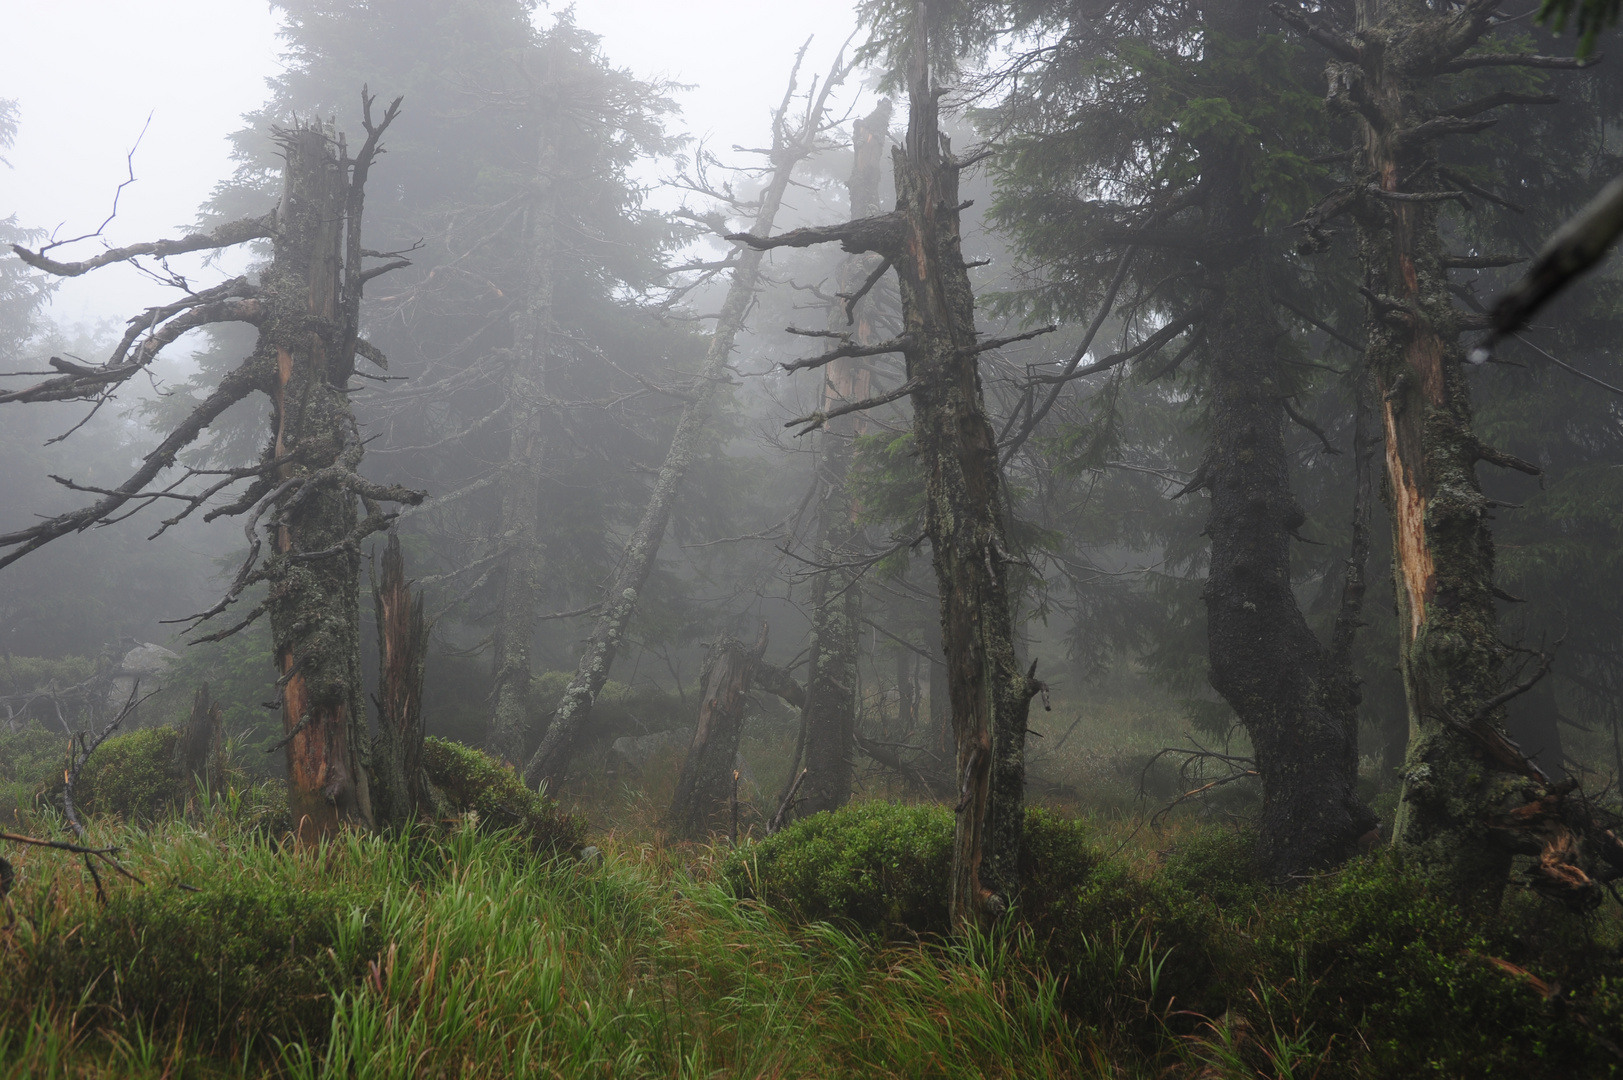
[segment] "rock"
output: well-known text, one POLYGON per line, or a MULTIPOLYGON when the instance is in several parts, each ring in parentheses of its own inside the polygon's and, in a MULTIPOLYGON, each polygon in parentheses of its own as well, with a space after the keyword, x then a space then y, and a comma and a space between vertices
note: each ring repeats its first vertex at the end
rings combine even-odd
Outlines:
POLYGON ((153 643, 138 643, 125 653, 111 681, 106 706, 116 714, 128 700, 138 680, 142 696, 163 688, 164 676, 171 664, 180 659, 179 654, 153 643))
POLYGON ((678 728, 646 735, 619 737, 611 745, 611 753, 620 759, 621 763, 640 773, 654 757, 669 750, 685 751, 694 738, 694 730, 678 728))
POLYGON ((600 849, 594 845, 589 845, 582 849, 580 856, 580 861, 590 866, 600 865, 603 860, 603 855, 600 849))

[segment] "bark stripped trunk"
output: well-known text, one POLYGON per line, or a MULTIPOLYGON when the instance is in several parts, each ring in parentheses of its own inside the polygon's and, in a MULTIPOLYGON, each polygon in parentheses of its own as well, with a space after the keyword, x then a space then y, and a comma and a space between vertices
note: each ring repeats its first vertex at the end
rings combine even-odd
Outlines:
POLYGON ((895 261, 903 304, 907 379, 913 384, 914 432, 926 471, 926 522, 940 594, 959 783, 951 896, 951 923, 958 929, 985 924, 1016 900, 1024 812, 1025 744, 1029 703, 1039 687, 1016 660, 1006 566, 1012 561, 1004 533, 1005 511, 995 434, 985 412, 979 373, 973 296, 960 247, 958 169, 938 128, 936 98, 920 55, 910 88, 910 123, 906 147, 894 151, 897 203, 904 233, 895 261))
POLYGON ((667 821, 672 836, 696 840, 726 829, 736 783, 735 772, 743 726, 746 699, 767 644, 767 629, 765 623, 753 647, 727 637, 713 647, 702 678, 704 689, 695 736, 681 770, 667 821))
MULTIPOLYGON (((803 711, 805 776, 793 814, 799 816, 842 807, 851 796, 855 728, 858 646, 861 617, 861 597, 855 573, 847 568, 821 571, 813 580, 812 633, 806 705, 803 711)), ((847 489, 846 480, 853 454, 852 440, 863 431, 857 414, 831 420, 819 437, 817 480, 820 487, 815 558, 832 567, 852 560, 859 535, 856 506, 847 489)), ((882 161, 892 108, 886 99, 867 118, 856 121, 853 131, 854 166, 848 185, 853 217, 878 214, 882 161)), ((826 366, 822 397, 824 412, 869 397, 870 374, 860 358, 844 357, 826 366)), ((879 340, 871 305, 861 307, 840 302, 830 310, 830 330, 849 334, 856 343, 869 346, 879 340)), ((853 298, 878 264, 877 258, 852 255, 843 260, 837 279, 839 295, 853 298)))
MULTIPOLYGON (((959 782, 950 909, 955 929, 988 924, 1018 898, 1018 856, 1024 817, 1024 747, 1029 703, 1041 685, 1016 660, 1006 566, 1012 561, 1004 531, 1005 513, 995 435, 984 409, 977 356, 997 343, 976 340, 974 299, 959 242, 958 164, 938 128, 937 89, 929 86, 921 5, 910 86, 909 127, 906 145, 893 150, 897 208, 891 213, 834 226, 799 229, 770 239, 734 236, 755 247, 804 246, 838 240, 850 252, 875 251, 892 261, 900 287, 904 327, 901 337, 870 349, 904 353, 907 381, 895 391, 868 400, 867 407, 909 395, 914 407, 914 434, 925 473, 926 523, 939 590, 959 782)), ((825 412, 796 422, 820 424, 830 418, 825 412)))
MULTIPOLYGON (((277 500, 268 610, 282 691, 291 814, 297 836, 306 841, 335 833, 342 824, 372 824, 359 645, 359 546, 352 541, 359 525, 355 492, 338 473, 354 474, 363 450, 345 386, 353 373, 355 340, 349 305, 341 303, 343 252, 351 191, 333 139, 317 127, 301 126, 282 136, 287 158, 286 186, 278 212, 273 261, 263 279, 270 309, 260 347, 273 349, 276 361, 274 396, 275 457, 291 459, 279 468, 280 479, 304 481, 277 500)), ((358 212, 349 225, 359 232, 358 212)))
MULTIPOLYGON (((1444 883, 1460 891, 1498 893, 1509 869, 1509 849, 1493 835, 1492 823, 1508 806, 1521 779, 1484 754, 1482 738, 1497 738, 1504 712, 1494 702, 1501 689, 1503 648, 1498 641, 1493 590, 1494 551, 1487 510, 1474 467, 1483 459, 1508 460, 1483 448, 1475 436, 1458 338, 1463 326, 1450 295, 1436 201, 1402 200, 1379 194, 1451 189, 1457 186, 1439 175, 1435 141, 1418 130, 1438 113, 1425 101, 1434 75, 1481 36, 1460 13, 1436 13, 1418 0, 1367 1, 1359 5, 1358 60, 1332 66, 1332 98, 1359 116, 1363 145, 1357 181, 1377 190, 1363 192, 1357 212, 1360 254, 1369 306, 1367 359, 1374 376, 1385 439, 1386 493, 1391 514, 1401 647, 1400 662, 1408 702, 1410 734, 1394 840, 1444 883)), ((1485 28, 1487 7, 1474 20, 1485 28)))
POLYGON ((401 826, 416 819, 420 810, 430 804, 428 784, 421 763, 424 736, 422 698, 429 630, 425 619, 422 593, 413 594, 406 578, 398 534, 391 532, 383 557, 381 580, 373 588, 379 647, 379 690, 375 703, 377 707, 377 730, 373 754, 375 822, 380 826, 401 826))
MULTIPOLYGON (((718 386, 724 384, 735 341, 753 303, 763 257, 761 251, 748 248, 740 252, 704 363, 680 418, 649 502, 606 589, 604 607, 583 650, 576 673, 564 691, 542 741, 525 768, 524 778, 533 787, 556 787, 573 756, 575 745, 596 698, 603 688, 634 613, 639 595, 652 571, 677 494, 710 423, 718 386)), ((816 148, 817 127, 829 89, 843 77, 843 69, 836 67, 799 133, 788 129, 788 110, 794 86, 793 78, 774 124, 773 170, 762 192, 750 236, 766 237, 781 206, 796 164, 816 148)))
POLYGON ((493 714, 487 748, 492 756, 517 768, 522 761, 530 719, 527 710, 535 622, 544 574, 545 555, 540 535, 540 488, 544 467, 549 413, 544 403, 553 321, 555 227, 555 152, 550 134, 542 134, 525 232, 528 261, 524 303, 513 319, 513 341, 505 390, 509 419, 509 446, 502 476, 502 501, 498 543, 506 550, 500 591, 495 613, 493 714))

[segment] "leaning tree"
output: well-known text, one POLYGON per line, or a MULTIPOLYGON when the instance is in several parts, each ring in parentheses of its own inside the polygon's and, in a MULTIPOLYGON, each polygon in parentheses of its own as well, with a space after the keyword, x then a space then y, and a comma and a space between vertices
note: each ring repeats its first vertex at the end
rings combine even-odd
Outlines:
POLYGON ((370 482, 359 475, 364 443, 349 400, 358 355, 383 368, 387 359, 358 334, 363 284, 408 262, 361 246, 364 186, 384 132, 399 114, 400 98, 374 124, 371 97, 362 90, 365 142, 352 158, 342 134, 306 121, 274 132, 285 159, 283 195, 270 212, 185 237, 112 249, 80 262, 51 259, 52 244, 37 251, 12 248, 28 265, 60 277, 78 276, 104 266, 270 240, 273 258, 258 271, 194 293, 174 274, 184 296, 134 316, 106 362, 96 366, 52 356, 53 378, 0 395, 0 404, 80 400, 101 408, 183 334, 215 323, 242 322, 258 328, 257 346, 175 425, 119 486, 102 488, 57 477, 65 487, 97 497, 86 505, 0 537, 0 569, 59 537, 129 517, 155 504, 175 507, 152 537, 200 511, 204 521, 243 515, 248 552, 224 596, 214 606, 187 619, 195 627, 236 607, 258 585, 265 591, 231 626, 198 639, 219 640, 269 615, 288 765, 290 807, 298 836, 306 840, 333 833, 345 823, 374 823, 360 660, 359 585, 361 542, 394 520, 385 503, 420 503, 425 493, 370 482), (237 468, 188 468, 177 459, 232 406, 257 392, 271 399, 270 431, 257 463, 237 468))

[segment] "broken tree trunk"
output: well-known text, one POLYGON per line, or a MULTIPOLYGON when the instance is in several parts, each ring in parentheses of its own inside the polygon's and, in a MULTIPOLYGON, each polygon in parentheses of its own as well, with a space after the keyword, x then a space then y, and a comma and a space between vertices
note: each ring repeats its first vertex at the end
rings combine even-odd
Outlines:
MULTIPOLYGON (((845 484, 853 454, 853 439, 862 431, 857 413, 831 419, 820 434, 815 479, 820 488, 814 557, 823 567, 812 582, 812 635, 803 723, 805 774, 795 814, 804 815, 842 807, 851 797, 861 599, 857 573, 848 565, 858 553, 857 508, 845 484)), ((892 106, 884 99, 869 116, 856 122, 853 131, 854 166, 848 185, 853 218, 880 213, 880 180, 892 106)), ((859 307, 861 288, 881 262, 877 256, 849 255, 838 272, 838 301, 831 306, 830 331, 847 334, 857 345, 871 345, 879 340, 871 304, 859 307)), ((822 397, 823 412, 868 398, 870 374, 860 357, 842 357, 826 366, 822 397)))
MULTIPOLYGON (((525 781, 533 787, 557 785, 572 758, 578 737, 623 642, 641 591, 652 572, 676 496, 710 423, 717 389, 725 383, 735 341, 754 300, 763 256, 759 249, 746 248, 738 253, 731 280, 703 365, 680 416, 673 438, 644 512, 605 591, 604 605, 581 655, 576 674, 566 688, 540 744, 524 770, 525 781)), ((838 59, 798 130, 790 129, 788 113, 795 85, 794 76, 774 121, 772 170, 760 196, 751 236, 767 236, 782 204, 796 165, 817 148, 828 93, 843 77, 847 67, 838 59)))
POLYGON ((545 457, 549 415, 544 400, 553 324, 555 232, 555 151, 550 131, 542 132, 525 227, 527 258, 523 303, 513 317, 513 337, 505 388, 509 422, 509 445, 501 479, 502 503, 497 542, 504 551, 500 589, 495 613, 493 713, 487 748, 492 757, 517 767, 522 763, 530 720, 528 712, 532 646, 544 573, 545 555, 540 535, 539 502, 545 457))
POLYGON ((219 704, 210 700, 209 686, 205 683, 196 691, 191 711, 176 746, 177 773, 184 781, 196 785, 199 780, 210 795, 218 794, 223 788, 226 763, 224 749, 223 714, 219 704))
MULTIPOLYGON (((849 252, 874 252, 886 257, 897 272, 905 324, 900 338, 864 349, 904 353, 907 381, 895 390, 836 410, 826 410, 792 423, 817 428, 839 413, 910 397, 914 408, 914 434, 926 479, 926 523, 939 590, 957 759, 958 795, 950 908, 955 929, 987 925, 1018 898, 1018 853, 1023 829, 1025 740, 1029 702, 1041 686, 1016 660, 1006 567, 1013 561, 1003 529, 1006 517, 995 435, 985 412, 977 359, 1000 341, 977 341, 973 296, 960 246, 958 176, 961 167, 938 129, 937 101, 941 91, 929 84, 921 16, 910 80, 909 129, 905 146, 893 150, 897 209, 890 213, 833 226, 798 229, 776 237, 734 235, 753 247, 806 246, 838 240, 849 252)), ((821 357, 794 366, 821 366, 858 347, 849 341, 821 357)))
POLYGON ((301 841, 333 834, 342 824, 372 822, 359 653, 358 577, 361 542, 398 516, 381 508, 383 502, 419 503, 425 493, 371 483, 358 474, 364 445, 348 398, 357 352, 386 367, 384 355, 358 336, 364 282, 410 262, 362 248, 363 189, 382 136, 399 112, 398 97, 374 125, 371 96, 362 89, 366 141, 352 160, 342 136, 305 123, 274 131, 286 159, 282 198, 272 213, 220 226, 210 233, 113 249, 84 262, 64 263, 14 247, 31 266, 66 277, 143 256, 225 248, 257 239, 271 239, 273 257, 256 282, 237 278, 135 317, 107 362, 99 367, 52 361, 63 374, 19 391, 0 393, 0 401, 104 401, 153 362, 164 347, 192 329, 221 322, 245 322, 259 327, 257 347, 145 457, 117 488, 79 487, 101 496, 97 501, 0 538, 0 567, 60 536, 106 521, 128 503, 173 498, 181 508, 157 532, 178 524, 236 482, 249 481, 248 487, 206 513, 203 520, 245 514, 249 553, 223 600, 189 620, 195 626, 229 609, 253 584, 266 583, 266 598, 235 624, 200 641, 221 640, 268 613, 285 736, 292 821, 301 841), (177 465, 177 457, 234 404, 260 391, 272 399, 271 438, 256 465, 228 470, 187 469, 178 476, 160 476, 177 465), (207 487, 189 494, 182 482, 206 475, 207 487), (271 552, 262 559, 262 529, 269 535, 271 552), (365 258, 391 260, 367 270, 365 258))
MULTIPOLYGON (((1279 3, 1275 12, 1331 52, 1329 105, 1356 120, 1360 136, 1352 186, 1334 197, 1338 208, 1356 220, 1367 304, 1368 362, 1374 378, 1383 430, 1401 650, 1410 731, 1393 842, 1439 883, 1463 896, 1494 902, 1504 887, 1513 847, 1539 849, 1538 822, 1574 811, 1503 731, 1504 704, 1537 680, 1505 687, 1503 660, 1509 651, 1498 639, 1493 585, 1494 547, 1475 466, 1481 461, 1534 473, 1537 467, 1486 447, 1475 437, 1459 338, 1475 321, 1453 305, 1438 218, 1443 202, 1464 199, 1462 179, 1441 166, 1436 146, 1441 137, 1478 132, 1494 122, 1438 101, 1438 77, 1478 66, 1481 53, 1466 55, 1490 28, 1495 5, 1479 0, 1440 11, 1419 0, 1360 0, 1355 34, 1346 37, 1279 3)), ((1542 886, 1576 897, 1598 895, 1598 889, 1557 845, 1544 847, 1542 886)), ((1492 66, 1580 67, 1579 62, 1494 53, 1492 66)), ((1548 102, 1507 93, 1500 104, 1548 102)))
POLYGON ((354 288, 358 307, 359 265, 344 266, 345 226, 353 201, 358 219, 359 189, 351 189, 340 147, 319 127, 301 126, 281 135, 287 159, 286 187, 278 212, 273 261, 264 276, 270 309, 260 340, 276 357, 273 422, 278 475, 289 488, 273 501, 274 553, 269 561, 269 615, 282 688, 291 816, 301 841, 333 834, 341 824, 372 824, 359 644, 359 522, 356 492, 344 479, 357 471, 363 448, 346 388, 354 369, 355 330, 345 291, 354 288))
POLYGON ((421 766, 424 735, 422 698, 429 633, 421 592, 413 595, 407 580, 398 534, 391 530, 383 556, 381 578, 373 587, 379 650, 377 733, 373 746, 374 812, 377 825, 399 827, 416 819, 421 809, 431 805, 428 782, 421 766))
POLYGON ((712 647, 701 682, 704 687, 696 732, 681 769, 666 824, 673 837, 699 839, 727 829, 736 787, 735 773, 748 693, 767 644, 767 628, 765 623, 752 647, 727 637, 712 647))

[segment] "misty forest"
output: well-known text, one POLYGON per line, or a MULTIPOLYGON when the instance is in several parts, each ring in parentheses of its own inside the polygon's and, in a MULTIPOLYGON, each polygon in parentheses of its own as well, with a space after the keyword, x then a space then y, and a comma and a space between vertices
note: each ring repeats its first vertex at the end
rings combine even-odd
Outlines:
MULTIPOLYGON (((1591 1077, 1623 1074, 1623 266, 1607 253, 1623 226, 1623 66, 1607 60, 1618 0, 870 0, 828 3, 831 31, 781 56, 750 102, 754 141, 724 146, 683 115, 680 84, 625 64, 565 6, 525 0, 274 0, 281 65, 188 225, 126 243, 114 194, 165 183, 170 164, 134 149, 100 204, 0 220, 0 1077, 1591 1077), (51 304, 69 280, 140 269, 151 300, 70 323, 51 304)), ((717 26, 699 73, 759 48, 744 24, 717 26)), ((26 101, 0 99, 0 152, 30 129, 26 101)))

